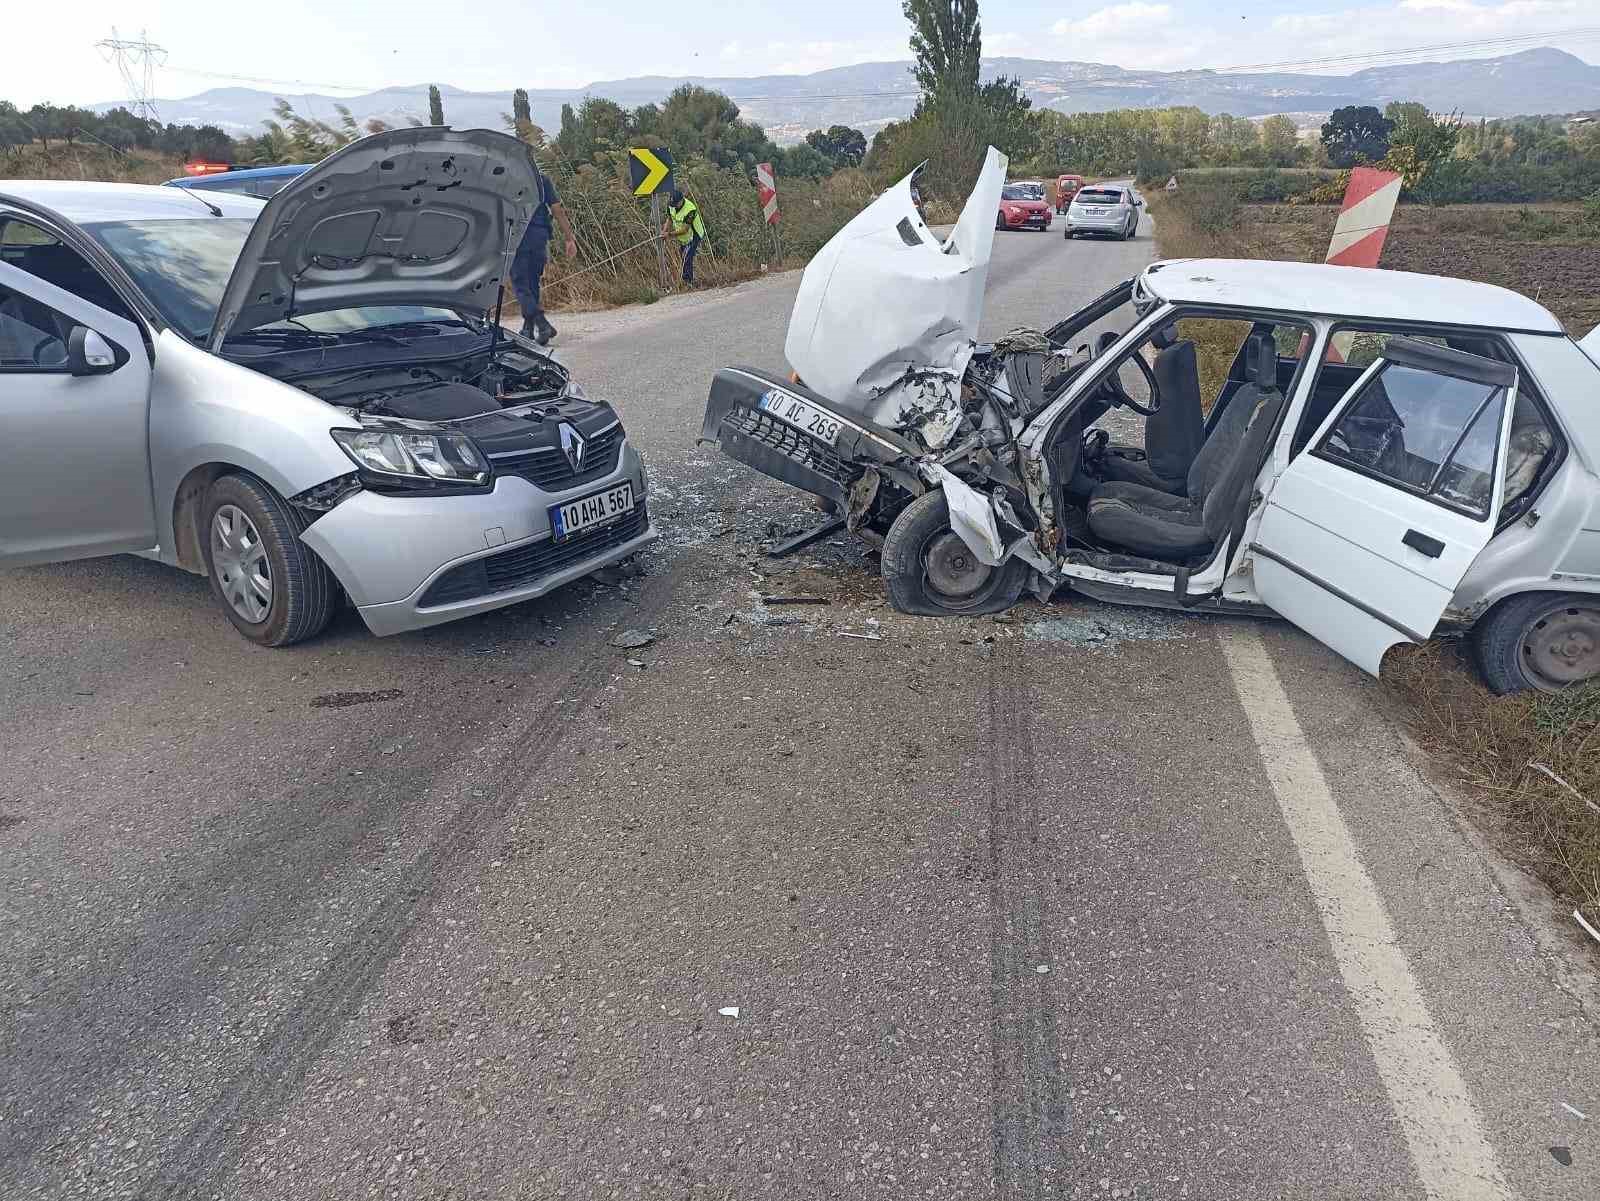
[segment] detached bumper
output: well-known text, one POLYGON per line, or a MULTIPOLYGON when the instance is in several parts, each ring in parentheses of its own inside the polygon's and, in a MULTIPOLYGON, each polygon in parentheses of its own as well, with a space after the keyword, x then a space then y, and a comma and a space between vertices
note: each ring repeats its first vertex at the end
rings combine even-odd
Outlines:
POLYGON ((615 472, 563 493, 547 493, 517 475, 497 478, 493 491, 484 495, 445 497, 393 497, 363 491, 315 521, 301 536, 334 573, 373 633, 382 636, 427 627, 535 598, 629 556, 659 537, 647 514, 643 464, 632 447, 624 444, 615 472), (636 503, 634 512, 558 543, 552 538, 549 507, 625 483, 632 482, 636 503))
POLYGON ((718 444, 724 453, 772 478, 845 507, 850 490, 866 467, 917 455, 916 448, 891 431, 876 428, 858 418, 842 414, 818 393, 752 368, 724 368, 715 374, 708 398, 699 441, 718 444), (839 437, 832 446, 758 408, 762 396, 773 389, 789 392, 840 420, 839 437))

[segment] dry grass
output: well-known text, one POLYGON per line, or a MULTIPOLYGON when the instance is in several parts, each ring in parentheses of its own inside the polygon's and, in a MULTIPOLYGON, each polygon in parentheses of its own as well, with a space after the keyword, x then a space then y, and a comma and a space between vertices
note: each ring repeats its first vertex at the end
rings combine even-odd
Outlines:
MULTIPOLYGON (((754 186, 741 170, 721 170, 701 162, 677 167, 679 187, 700 207, 709 234, 696 259, 697 287, 731 284, 771 271, 803 266, 824 242, 873 198, 876 190, 861 171, 842 171, 822 181, 779 180, 780 218, 776 237, 762 219, 754 186)), ((571 168, 556 167, 552 174, 576 229, 579 253, 576 263, 554 252, 543 279, 546 306, 554 311, 653 302, 663 290, 648 202, 634 198, 626 186, 626 164, 620 158, 571 168)), ((669 276, 667 290, 677 290, 682 248, 673 240, 665 244, 669 276)), ((508 296, 506 312, 517 311, 508 296)))
MULTIPOLYGON (((1394 650, 1385 660, 1382 678, 1402 717, 1423 746, 1440 757, 1479 802, 1473 815, 1512 859, 1546 882, 1564 902, 1582 910, 1591 923, 1600 925, 1600 808, 1585 798, 1600 798, 1600 683, 1556 695, 1526 694, 1497 698, 1482 685, 1460 642, 1437 642, 1394 650)), ((1405 246, 1407 268, 1507 283, 1538 267, 1526 265, 1526 255, 1546 249, 1536 244, 1553 235, 1572 240, 1580 254, 1592 248, 1570 209, 1544 205, 1550 212, 1536 219, 1516 215, 1522 206, 1452 206, 1439 209, 1401 208, 1384 255, 1405 246)), ((1319 260, 1337 214, 1326 208, 1291 206, 1235 206, 1232 222, 1220 222, 1207 197, 1190 198, 1182 194, 1149 196, 1162 257, 1235 257, 1319 260)), ((1202 364, 1228 353, 1229 322, 1189 322, 1203 339, 1202 364)), ((1543 301, 1570 323, 1587 301, 1559 306, 1546 294, 1543 301)))
POLYGON ((1476 816, 1513 860, 1545 881, 1565 902, 1582 909, 1590 923, 1600 925, 1600 810, 1584 799, 1600 796, 1600 684, 1552 695, 1529 693, 1497 698, 1480 684, 1459 643, 1434 642, 1421 647, 1397 649, 1385 659, 1383 683, 1401 703, 1401 714, 1423 746, 1439 755, 1468 790, 1483 802, 1476 816), (1546 773, 1561 777, 1570 789, 1546 773))
POLYGON ((58 141, 47 147, 37 144, 0 150, 0 178, 21 179, 60 179, 156 184, 183 175, 183 157, 142 150, 120 152, 92 143, 78 142, 70 146, 58 141))

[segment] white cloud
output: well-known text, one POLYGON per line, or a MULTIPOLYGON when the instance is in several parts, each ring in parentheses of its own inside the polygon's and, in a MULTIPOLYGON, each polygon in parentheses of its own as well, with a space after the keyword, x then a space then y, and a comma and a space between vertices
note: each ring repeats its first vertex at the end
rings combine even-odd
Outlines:
POLYGON ((719 57, 725 60, 736 60, 740 58, 744 55, 744 49, 738 41, 732 41, 722 47, 719 57))
POLYGON ((1170 21, 1174 11, 1169 4, 1149 4, 1136 1, 1102 8, 1079 20, 1074 21, 1059 19, 1050 29, 1056 37, 1100 38, 1113 35, 1147 32, 1150 23, 1170 21))

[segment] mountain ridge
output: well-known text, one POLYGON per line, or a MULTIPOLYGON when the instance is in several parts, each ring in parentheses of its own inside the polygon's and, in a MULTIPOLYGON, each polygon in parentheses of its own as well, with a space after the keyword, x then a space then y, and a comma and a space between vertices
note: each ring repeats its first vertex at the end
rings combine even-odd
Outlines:
MULTIPOLYGON (((1384 104, 1391 100, 1419 100, 1435 111, 1456 111, 1473 118, 1600 109, 1600 68, 1551 46, 1501 56, 1378 66, 1341 76, 1289 72, 1147 71, 1096 63, 999 56, 983 59, 984 79, 1015 75, 1036 106, 1071 112, 1192 105, 1213 114, 1259 117, 1277 113, 1315 115, 1349 104, 1384 104)), ((662 100, 672 88, 687 82, 722 91, 734 98, 746 118, 761 123, 779 143, 798 141, 808 130, 843 123, 871 133, 913 111, 917 95, 908 60, 854 64, 802 75, 730 76, 642 76, 596 81, 580 89, 528 89, 534 122, 551 133, 559 127, 560 107, 594 94, 630 107, 662 100)), ((427 115, 427 85, 405 85, 344 98, 315 92, 292 93, 235 86, 209 89, 188 98, 156 101, 162 121, 216 125, 237 136, 259 132, 278 96, 304 115, 328 118, 341 103, 363 122, 373 117, 397 125, 427 115)), ((448 121, 455 126, 500 128, 511 107, 511 90, 476 92, 440 84, 448 121)), ((126 101, 106 101, 88 106, 102 112, 126 101)))

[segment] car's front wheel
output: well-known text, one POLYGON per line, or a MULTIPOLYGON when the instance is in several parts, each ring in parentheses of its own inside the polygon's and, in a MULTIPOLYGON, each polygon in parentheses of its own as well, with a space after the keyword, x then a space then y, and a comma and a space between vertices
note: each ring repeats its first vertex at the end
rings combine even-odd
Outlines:
POLYGON ((951 527, 947 499, 941 490, 919 496, 894 519, 881 551, 881 568, 894 607, 901 612, 924 615, 972 615, 1002 612, 1016 603, 1027 581, 1029 568, 1024 561, 1014 558, 997 567, 985 566, 951 527))
POLYGON ((1555 692, 1600 676, 1600 596, 1577 593, 1527 593, 1502 601, 1472 628, 1472 646, 1477 664, 1486 684, 1498 694, 1530 689, 1555 692))
POLYGON ((236 474, 219 477, 210 487, 202 513, 204 524, 200 532, 211 590, 227 617, 244 637, 262 646, 282 647, 307 639, 324 630, 336 609, 338 590, 329 569, 298 539, 305 522, 274 491, 253 477, 236 474))

